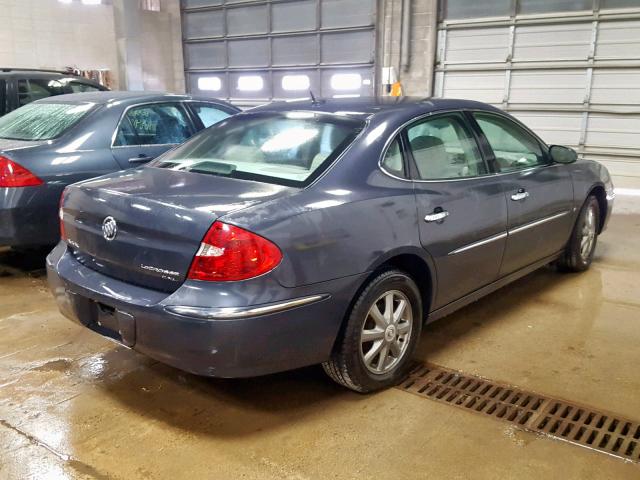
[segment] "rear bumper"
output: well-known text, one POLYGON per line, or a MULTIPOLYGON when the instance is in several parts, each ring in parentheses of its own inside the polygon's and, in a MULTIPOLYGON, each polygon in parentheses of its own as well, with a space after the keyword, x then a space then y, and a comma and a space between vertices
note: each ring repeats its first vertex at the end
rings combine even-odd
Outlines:
POLYGON ((346 310, 362 279, 357 276, 294 289, 283 288, 272 295, 274 301, 258 305, 241 305, 235 307, 210 305, 204 306, 203 299, 218 297, 202 290, 228 288, 221 284, 205 284, 200 287, 201 295, 194 294, 194 287, 186 284, 171 295, 130 285, 105 276, 80 265, 61 242, 47 258, 47 270, 50 286, 62 313, 73 321, 164 363, 195 374, 220 377, 245 377, 267 374, 319 363, 328 359, 346 310), (190 289, 186 296, 183 289, 190 289))
POLYGON ((0 188, 0 246, 30 246, 53 245, 59 240, 59 231, 57 215, 58 203, 63 186, 42 185, 44 186, 17 188, 0 188))

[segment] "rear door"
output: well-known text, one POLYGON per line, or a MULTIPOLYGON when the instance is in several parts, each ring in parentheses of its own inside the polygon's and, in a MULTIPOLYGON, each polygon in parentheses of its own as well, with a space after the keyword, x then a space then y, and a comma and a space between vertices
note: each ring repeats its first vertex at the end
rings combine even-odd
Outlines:
POLYGON ((564 165, 554 163, 549 159, 546 146, 517 122, 501 114, 489 112, 473 112, 472 115, 485 138, 490 150, 488 159, 494 166, 498 173, 497 177, 504 186, 508 208, 508 239, 500 274, 504 276, 553 254, 564 248, 572 229, 574 213, 573 208, 573 184, 568 168, 564 165))
POLYGON ((161 102, 133 106, 128 108, 122 116, 114 133, 112 144, 112 150, 114 157, 122 169, 126 169, 135 167, 150 161, 166 151, 187 140, 195 132, 195 128, 184 106, 179 102, 161 102))
POLYGON ((434 308, 439 308, 497 279, 506 239, 507 208, 502 186, 490 172, 481 154, 473 131, 462 113, 455 112, 428 117, 415 123, 407 128, 405 135, 415 187, 421 243, 433 258, 437 271, 437 293, 434 308))

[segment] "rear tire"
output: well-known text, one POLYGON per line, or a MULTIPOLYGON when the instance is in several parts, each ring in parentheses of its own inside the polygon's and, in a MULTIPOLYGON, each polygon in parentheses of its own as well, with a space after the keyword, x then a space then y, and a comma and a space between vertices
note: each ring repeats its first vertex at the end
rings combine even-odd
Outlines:
POLYGON ((410 367, 411 357, 419 340, 422 326, 422 305, 420 292, 414 281, 406 274, 398 270, 388 270, 373 278, 359 295, 352 308, 329 361, 323 363, 324 370, 334 381, 354 391, 365 393, 390 387, 402 380, 410 367))
POLYGON ((598 231, 600 219, 600 209, 599 204, 595 196, 589 196, 582 207, 577 219, 571 236, 564 253, 556 263, 561 271, 572 272, 579 272, 588 269, 592 262, 597 243, 598 231))

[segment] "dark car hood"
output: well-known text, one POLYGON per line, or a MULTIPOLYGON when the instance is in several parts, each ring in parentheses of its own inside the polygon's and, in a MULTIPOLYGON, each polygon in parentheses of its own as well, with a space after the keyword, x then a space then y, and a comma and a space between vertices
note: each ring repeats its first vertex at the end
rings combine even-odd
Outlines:
POLYGON ((64 208, 65 231, 76 258, 90 268, 134 284, 165 291, 173 291, 184 281, 190 265, 203 237, 216 219, 228 213, 293 193, 296 189, 280 186, 203 174, 147 167, 143 169, 124 171, 76 184, 70 187, 65 197, 64 208), (117 221, 118 233, 114 239, 106 240, 101 229, 107 216, 117 221))

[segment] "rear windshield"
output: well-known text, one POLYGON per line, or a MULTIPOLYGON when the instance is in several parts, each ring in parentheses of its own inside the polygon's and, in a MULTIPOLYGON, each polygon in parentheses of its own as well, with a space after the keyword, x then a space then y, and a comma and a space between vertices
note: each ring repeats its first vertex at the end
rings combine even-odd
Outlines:
POLYGON ((75 124, 95 106, 91 104, 42 103, 30 103, 0 118, 0 138, 20 140, 48 140, 58 137, 75 124))
POLYGON ((243 114, 231 117, 209 128, 177 148, 167 153, 151 164, 152 167, 163 168, 237 178, 291 186, 304 186, 318 176, 353 140, 364 126, 364 122, 332 115, 309 112, 266 113, 243 114))

